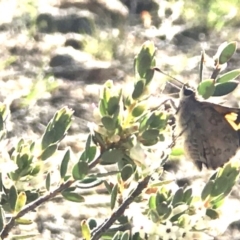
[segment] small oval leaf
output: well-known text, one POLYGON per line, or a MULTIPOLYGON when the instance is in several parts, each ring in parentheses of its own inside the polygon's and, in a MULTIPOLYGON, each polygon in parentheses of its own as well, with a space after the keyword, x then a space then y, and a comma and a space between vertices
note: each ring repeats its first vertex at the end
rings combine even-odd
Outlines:
POLYGON ((218 178, 217 178, 214 183, 211 193, 211 197, 216 197, 222 194, 224 194, 224 193, 228 187, 228 181, 227 177, 223 176, 222 176, 218 178))
MULTIPOLYGON (((29 225, 33 223, 33 220, 24 218, 17 218, 16 221, 16 223, 23 225, 29 225)), ((37 235, 32 235, 35 236, 37 235)))
POLYGON ((226 73, 219 77, 216 81, 218 83, 222 83, 234 80, 235 79, 240 75, 240 69, 237 69, 226 73))
POLYGON ((107 115, 107 110, 106 109, 105 102, 102 98, 99 103, 99 106, 98 106, 101 116, 103 116, 107 115))
POLYGON ((0 231, 2 231, 2 230, 6 224, 6 221, 5 212, 2 207, 1 205, 0 208, 0 231))
POLYGON ((68 165, 70 158, 70 150, 68 149, 65 154, 61 163, 60 170, 60 175, 62 179, 64 178, 67 172, 68 165))
POLYGON ((90 217, 87 221, 88 227, 89 225, 90 230, 92 230, 97 227, 97 221, 95 219, 91 218, 90 217))
POLYGON ((144 113, 147 108, 146 103, 140 103, 138 104, 133 108, 132 113, 131 113, 133 117, 139 117, 144 113))
POLYGON ((101 121, 103 125, 107 130, 111 131, 115 130, 116 126, 116 124, 114 120, 109 116, 105 116, 103 117, 102 117, 101 121))
POLYGON ((41 155, 41 158, 43 161, 47 159, 53 155, 57 149, 58 144, 57 146, 57 144, 53 144, 53 145, 48 146, 43 152, 41 155))
POLYGON ((122 240, 129 240, 130 238, 130 234, 129 230, 127 230, 122 234, 121 239, 122 240))
POLYGON ((119 98, 115 96, 111 97, 107 103, 107 110, 109 115, 113 115, 118 109, 119 107, 119 98))
POLYGON ((146 85, 150 83, 153 78, 155 71, 154 69, 148 69, 146 72, 145 77, 146 81, 146 85))
POLYGON ((219 83, 215 85, 215 90, 213 95, 211 96, 222 96, 226 95, 230 93, 236 89, 239 83, 236 81, 228 81, 230 82, 219 83))
POLYGON ((183 189, 181 188, 179 188, 176 192, 174 196, 172 201, 172 205, 174 206, 181 202, 183 202, 183 189))
POLYGON ((45 185, 48 192, 50 190, 51 180, 51 175, 49 172, 46 177, 46 180, 45 185))
POLYGON ((237 48, 237 44, 236 41, 231 41, 233 42, 230 42, 224 47, 219 56, 219 64, 223 64, 227 62, 228 62, 235 52, 237 48))
POLYGON ((61 193, 64 198, 65 199, 69 201, 76 202, 81 203, 79 202, 83 202, 85 201, 84 197, 83 197, 77 193, 75 192, 64 191, 62 192, 61 193))
POLYGON ((207 209, 206 211, 206 215, 212 219, 218 219, 219 218, 219 214, 216 210, 212 209, 207 209))
POLYGON ((106 165, 114 164, 121 160, 123 156, 123 152, 121 150, 117 149, 114 149, 106 151, 102 154, 102 159, 101 164, 106 165))
POLYGON ((158 137, 159 133, 159 130, 155 129, 151 129, 144 131, 142 135, 143 138, 148 141, 154 140, 158 137))
POLYGON ((15 212, 17 213, 25 206, 27 199, 25 192, 20 192, 18 195, 15 207, 15 212))
POLYGON ((135 100, 139 98, 143 93, 144 87, 145 83, 144 85, 144 80, 139 80, 134 87, 134 90, 132 94, 132 98, 135 100))
POLYGON ((151 195, 148 202, 148 205, 150 209, 156 209, 156 196, 155 195, 151 195))
POLYGON ((110 203, 111 209, 114 209, 116 203, 118 191, 118 184, 115 184, 112 190, 111 195, 111 202, 110 203))
POLYGON ((214 185, 214 181, 212 180, 210 180, 204 187, 201 194, 201 198, 203 201, 208 197, 210 196, 212 190, 214 185))
POLYGON ((75 180, 81 180, 88 174, 89 168, 87 163, 85 162, 79 162, 75 164, 72 170, 72 175, 75 180))
POLYGON ((90 240, 91 238, 91 232, 89 226, 85 220, 84 219, 81 223, 81 227, 83 238, 86 240, 90 240))
POLYGON ((199 94, 200 95, 205 99, 206 99, 212 96, 215 90, 215 83, 213 79, 207 79, 209 80, 205 80, 199 84, 197 89, 199 94))
POLYGON ((17 200, 17 196, 18 196, 16 187, 15 187, 13 184, 9 190, 9 204, 12 211, 16 210, 15 209, 16 202, 17 200))
POLYGON ((171 149, 171 151, 170 155, 174 157, 176 157, 184 155, 184 149, 183 148, 179 148, 175 147, 171 149))
POLYGON ((131 164, 126 164, 128 165, 125 165, 121 171, 121 177, 123 181, 126 181, 127 180, 132 176, 133 172, 133 168, 131 164))

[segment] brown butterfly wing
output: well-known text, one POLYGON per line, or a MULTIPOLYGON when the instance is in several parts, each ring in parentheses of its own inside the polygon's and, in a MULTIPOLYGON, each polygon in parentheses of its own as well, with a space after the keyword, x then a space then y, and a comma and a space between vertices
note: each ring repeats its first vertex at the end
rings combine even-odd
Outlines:
MULTIPOLYGON (((230 160, 230 158, 234 156, 239 146, 239 137, 237 129, 234 129, 233 124, 237 125, 236 120, 237 122, 237 115, 235 114, 232 119, 231 123, 225 118, 226 114, 233 114, 233 109, 225 107, 219 105, 205 104, 205 102, 201 102, 202 112, 202 117, 199 117, 197 120, 202 127, 199 134, 201 136, 203 148, 203 155, 206 162, 206 166, 215 169, 230 160)), ((238 109, 234 109, 237 113, 238 109)))
POLYGON ((199 169, 201 169, 203 164, 210 168, 216 169, 217 167, 221 166, 233 156, 234 156, 239 146, 239 138, 237 130, 238 118, 239 109, 225 107, 207 102, 200 102, 191 96, 187 101, 182 101, 177 115, 177 122, 181 129, 183 129, 182 135, 184 138, 184 146, 187 156, 195 162, 199 169), (231 114, 231 124, 225 117, 227 114, 231 114), (233 123, 236 127, 234 130, 233 123), (236 113, 233 116, 232 113, 236 113))

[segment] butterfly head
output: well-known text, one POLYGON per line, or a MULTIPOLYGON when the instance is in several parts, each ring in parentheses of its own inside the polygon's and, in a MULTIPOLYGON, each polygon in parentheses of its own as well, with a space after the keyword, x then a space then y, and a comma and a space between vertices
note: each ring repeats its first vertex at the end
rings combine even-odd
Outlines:
POLYGON ((195 96, 195 91, 186 84, 185 83, 180 91, 180 99, 186 99, 192 97, 194 98, 195 96))

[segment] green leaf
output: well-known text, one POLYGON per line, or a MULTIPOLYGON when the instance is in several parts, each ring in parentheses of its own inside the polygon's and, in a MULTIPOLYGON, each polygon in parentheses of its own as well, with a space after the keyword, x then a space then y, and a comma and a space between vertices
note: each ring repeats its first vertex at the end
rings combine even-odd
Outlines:
POLYGON ((148 205, 150 209, 156 209, 156 196, 155 195, 151 195, 148 202, 148 205))
POLYGON ((189 188, 185 190, 184 193, 183 198, 183 202, 188 203, 186 204, 190 204, 190 200, 192 199, 192 188, 189 188))
POLYGON ((107 110, 109 115, 113 115, 118 109, 119 107, 119 98, 115 96, 111 97, 107 103, 107 110))
POLYGON ((107 130, 112 131, 116 129, 116 122, 109 116, 105 116, 103 117, 102 117, 101 121, 103 125, 107 130))
POLYGON ((93 135, 89 134, 86 142, 85 149, 88 149, 91 145, 92 140, 92 136, 93 135))
POLYGON ((115 240, 119 240, 120 236, 120 232, 118 230, 113 237, 109 239, 115 240))
POLYGON ((140 120, 139 132, 140 131, 141 132, 147 129, 148 128, 149 120, 150 117, 149 114, 146 114, 142 116, 140 120))
MULTIPOLYGON (((235 52, 237 48, 237 42, 235 41, 231 41, 233 42, 230 42, 224 47, 219 56, 219 64, 223 64, 229 61, 235 52)), ((219 49, 221 47, 220 45, 219 49)))
POLYGON ((156 201, 156 209, 160 217, 161 216, 162 216, 168 213, 169 211, 169 207, 167 203, 166 202, 162 202, 156 201))
POLYGON ((97 227, 97 221, 95 219, 91 218, 90 217, 87 221, 88 227, 89 225, 90 230, 92 230, 97 227))
POLYGON ((89 147, 89 148, 87 152, 87 160, 88 158, 87 162, 89 163, 93 161, 96 155, 97 149, 97 147, 96 146, 93 146, 89 147))
POLYGON ((64 191, 62 192, 61 193, 64 198, 65 199, 69 201, 80 203, 85 201, 84 197, 75 192, 64 191))
POLYGON ((0 171, 0 191, 3 192, 3 187, 4 187, 2 174, 0 171))
POLYGON ((212 96, 215 90, 215 81, 212 79, 207 79, 209 80, 205 80, 198 85, 198 90, 197 88, 199 95, 200 95, 205 99, 206 99, 212 96))
POLYGON ((122 240, 129 240, 130 238, 130 234, 129 230, 127 230, 122 234, 121 239, 122 240))
POLYGON ((107 115, 107 112, 104 100, 102 98, 99 103, 99 108, 98 106, 101 116, 103 116, 107 115))
POLYGON ((224 204, 226 196, 225 194, 220 194, 218 198, 214 199, 210 202, 210 207, 211 205, 213 209, 216 209, 220 207, 224 204))
POLYGON ((9 204, 12 211, 16 210, 15 209, 15 207, 17 199, 18 196, 16 187, 13 185, 12 185, 9 190, 9 197, 8 201, 9 199, 9 204))
POLYGON ((79 162, 75 164, 72 170, 72 175, 75 180, 81 180, 88 174, 89 168, 87 163, 85 162, 79 162))
POLYGON ((154 223, 158 223, 160 218, 160 217, 157 212, 156 210, 152 209, 151 209, 148 214, 152 222, 153 220, 154 223))
POLYGON ((239 83, 236 81, 228 81, 230 82, 218 83, 215 85, 215 90, 213 96, 222 96, 226 95, 230 93, 236 89, 239 83))
POLYGON ((126 164, 128 165, 125 165, 121 171, 121 177, 123 181, 125 181, 129 179, 132 175, 133 173, 133 169, 131 164, 126 164))
POLYGON ((141 80, 137 81, 137 82, 134 87, 133 94, 132 92, 132 97, 135 101, 137 99, 143 94, 145 85, 144 80, 141 80))
POLYGON ((17 144, 16 149, 17 152, 21 152, 22 146, 24 144, 24 140, 22 139, 20 139, 17 144))
POLYGON ((51 175, 49 172, 46 177, 46 181, 45 184, 47 191, 50 191, 51 179, 51 175))
POLYGON ((220 195, 225 192, 228 187, 228 181, 227 177, 221 176, 221 177, 216 179, 213 186, 211 193, 211 197, 215 197, 220 195))
POLYGON ((218 83, 222 83, 230 81, 232 81, 237 78, 240 74, 240 69, 237 69, 233 70, 224 74, 217 79, 216 82, 218 83))
POLYGON ((41 164, 36 164, 32 169, 30 173, 31 176, 35 176, 40 172, 41 168, 41 164))
POLYGON ((114 164, 121 160, 123 157, 123 152, 121 150, 117 149, 110 149, 112 150, 105 151, 102 155, 102 159, 101 164, 106 165, 114 164))
POLYGON ((46 149, 49 145, 56 144, 65 136, 66 132, 69 128, 71 124, 71 120, 73 113, 74 112, 70 109, 66 107, 63 108, 56 112, 53 118, 48 124, 46 129, 43 135, 41 143, 42 147, 42 149, 46 149))
POLYGON ((148 69, 146 72, 145 77, 146 81, 146 85, 150 83, 153 78, 155 71, 154 69, 148 69))
POLYGON ((87 189, 95 187, 101 185, 103 181, 101 179, 94 177, 87 177, 82 180, 80 180, 77 186, 79 188, 83 189, 87 189))
POLYGON ((155 129, 149 129, 145 131, 144 131, 142 135, 142 138, 148 141, 154 140, 158 137, 159 133, 159 130, 155 129))
POLYGON ((118 184, 115 184, 112 190, 111 195, 111 202, 110 203, 111 209, 114 209, 116 203, 118 191, 118 184))
POLYGON ((171 149, 171 151, 170 155, 176 157, 184 155, 184 151, 183 148, 179 148, 175 147, 171 149))
MULTIPOLYGON (((33 222, 33 220, 24 218, 17 218, 16 221, 17 224, 26 225, 31 225, 33 222)), ((32 235, 35 236, 37 235, 32 235)))
POLYGON ((2 207, 1 205, 0 207, 0 231, 2 231, 6 224, 6 221, 5 212, 2 207))
POLYGON ((207 209, 206 211, 206 215, 212 219, 218 219, 219 217, 219 215, 217 211, 213 209, 207 209))
POLYGON ((133 109, 131 113, 133 117, 139 117, 144 113, 147 108, 147 106, 145 102, 143 103, 138 103, 133 109))
POLYGON ((2 115, 0 115, 0 130, 1 132, 4 128, 4 121, 2 115))
POLYGON ((179 188, 176 192, 173 197, 172 204, 174 206, 181 202, 183 202, 183 189, 181 188, 179 188))
POLYGON ((213 180, 209 180, 205 186, 204 187, 201 194, 201 198, 203 201, 207 199, 206 198, 210 196, 212 190, 214 185, 214 181, 213 180))
POLYGON ((90 229, 86 221, 84 219, 81 223, 81 229, 83 237, 85 240, 90 240, 91 238, 91 234, 90 229))
POLYGON ((109 194, 111 194, 113 186, 111 186, 105 179, 104 184, 109 194))
POLYGON ((142 47, 139 53, 136 58, 135 64, 136 68, 136 70, 140 76, 140 77, 144 77, 145 76, 148 69, 150 69, 153 63, 154 56, 155 52, 155 47, 152 41, 146 41, 142 46, 142 47))
POLYGON ((43 160, 43 161, 47 159, 53 155, 56 151, 58 146, 57 144, 54 144, 49 146, 42 152, 41 156, 41 160, 43 160))
POLYGON ((24 154, 18 153, 20 154, 17 154, 16 158, 16 162, 18 166, 19 169, 23 169, 29 167, 31 163, 32 162, 28 160, 31 159, 29 155, 25 153, 24 154))
POLYGON ((155 113, 154 111, 148 120, 147 124, 152 128, 163 129, 165 129, 168 121, 168 115, 164 114, 161 112, 159 112, 155 111, 155 113))
POLYGON ((67 172, 68 165, 70 158, 70 150, 68 149, 65 153, 62 161, 60 167, 60 175, 62 179, 64 178, 67 172))
POLYGON ((18 195, 15 207, 15 211, 16 213, 20 212, 23 207, 25 206, 27 199, 25 192, 20 192, 18 195))

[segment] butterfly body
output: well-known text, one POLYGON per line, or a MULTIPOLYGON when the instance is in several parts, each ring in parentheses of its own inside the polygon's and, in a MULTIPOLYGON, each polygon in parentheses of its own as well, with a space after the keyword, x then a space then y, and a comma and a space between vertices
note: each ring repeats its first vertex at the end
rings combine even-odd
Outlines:
POLYGON ((230 108, 208 102, 196 100, 195 92, 189 89, 184 85, 181 93, 179 106, 176 114, 177 134, 183 137, 186 156, 194 161, 199 169, 202 169, 202 164, 206 165, 206 167, 214 169, 221 166, 236 154, 239 144, 238 126, 236 122, 240 110, 235 108, 230 108), (225 116, 233 113, 235 114, 229 122, 225 116))

